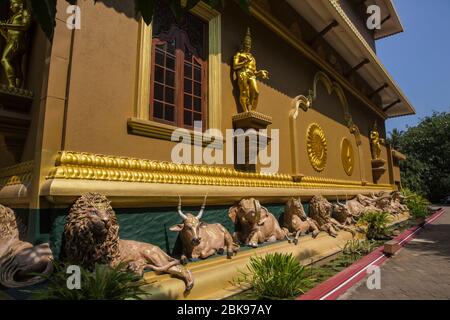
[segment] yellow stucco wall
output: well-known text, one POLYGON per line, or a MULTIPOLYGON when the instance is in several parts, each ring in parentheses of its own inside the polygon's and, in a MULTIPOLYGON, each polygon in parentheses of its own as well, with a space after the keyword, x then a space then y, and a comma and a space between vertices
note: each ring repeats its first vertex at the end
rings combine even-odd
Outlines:
MULTIPOLYGON (((81 30, 75 33, 73 47, 68 99, 62 145, 64 150, 70 150, 169 161, 173 142, 132 135, 127 132, 127 119, 135 115, 135 101, 137 82, 138 40, 139 23, 129 2, 109 7, 102 3, 82 2, 83 21, 81 30)), ((232 127, 231 116, 237 113, 237 105, 230 67, 232 56, 238 48, 247 27, 251 26, 253 35, 253 51, 257 59, 258 68, 270 70, 270 79, 260 82, 260 102, 258 111, 273 117, 273 124, 270 128, 280 130, 280 173, 292 173, 289 122, 292 98, 300 94, 305 94, 312 88, 314 76, 319 70, 310 62, 254 19, 247 16, 233 5, 228 5, 222 15, 222 130, 232 127)), ((300 150, 300 172, 305 175, 357 181, 361 180, 358 159, 352 176, 348 177, 343 170, 340 158, 340 141, 346 136, 352 143, 357 158, 358 156, 355 140, 345 125, 343 109, 336 95, 328 95, 324 87, 319 85, 319 94, 313 108, 306 113, 302 112, 296 124, 300 150), (318 174, 310 165, 306 151, 306 128, 313 122, 318 123, 325 131, 328 141, 328 161, 325 170, 318 174)), ((347 94, 351 114, 362 135, 363 158, 361 162, 365 169, 367 181, 372 182, 370 148, 367 136, 376 118, 375 114, 353 97, 347 94)), ((389 183, 387 171, 378 182, 389 183)), ((378 119, 380 130, 384 136, 383 119, 378 119)), ((384 147, 382 158, 388 157, 384 147)))

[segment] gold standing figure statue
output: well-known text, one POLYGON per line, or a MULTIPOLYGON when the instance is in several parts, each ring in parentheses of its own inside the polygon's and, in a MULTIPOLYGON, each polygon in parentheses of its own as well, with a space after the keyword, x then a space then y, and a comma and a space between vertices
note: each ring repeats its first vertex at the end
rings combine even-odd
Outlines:
POLYGON ((250 28, 248 28, 240 51, 235 54, 233 61, 233 70, 235 71, 238 83, 240 94, 240 103, 244 111, 248 112, 249 111, 256 110, 258 102, 259 94, 257 81, 257 77, 261 77, 264 79, 269 79, 269 72, 265 70, 257 70, 255 57, 252 55, 251 50, 252 42, 250 28))
POLYGON ((377 127, 377 122, 375 122, 373 128, 370 133, 370 138, 371 148, 372 158, 375 160, 381 159, 381 144, 385 143, 384 142, 384 139, 380 138, 380 136, 377 127))
POLYGON ((10 0, 10 10, 12 14, 8 20, 0 22, 0 30, 1 36, 5 39, 6 43, 1 56, 1 63, 7 79, 9 88, 20 88, 23 83, 22 58, 26 51, 26 34, 31 24, 31 14, 25 7, 24 0, 10 0))

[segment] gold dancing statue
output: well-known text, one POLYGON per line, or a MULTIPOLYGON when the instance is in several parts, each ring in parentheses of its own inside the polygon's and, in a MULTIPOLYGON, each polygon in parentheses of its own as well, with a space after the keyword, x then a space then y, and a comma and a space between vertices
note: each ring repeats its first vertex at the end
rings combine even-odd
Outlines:
POLYGON ((248 27, 246 35, 242 44, 242 49, 234 55, 233 64, 233 70, 235 71, 238 83, 240 94, 240 103, 244 111, 248 112, 249 111, 256 110, 258 102, 259 93, 257 81, 256 82, 257 77, 261 77, 264 79, 269 79, 269 72, 265 70, 257 70, 255 57, 251 53, 251 48, 252 42, 250 29, 248 27))
POLYGON ((32 21, 30 12, 25 7, 23 0, 10 0, 10 9, 13 15, 6 21, 0 21, 0 35, 6 40, 6 44, 2 53, 1 62, 10 88, 21 88, 23 80, 22 63, 22 58, 26 50, 26 33, 30 26, 32 21))
POLYGON ((377 122, 374 123, 374 127, 371 131, 370 134, 370 138, 371 148, 372 158, 375 160, 381 159, 381 144, 385 143, 384 142, 384 139, 380 138, 380 136, 377 127, 377 122))

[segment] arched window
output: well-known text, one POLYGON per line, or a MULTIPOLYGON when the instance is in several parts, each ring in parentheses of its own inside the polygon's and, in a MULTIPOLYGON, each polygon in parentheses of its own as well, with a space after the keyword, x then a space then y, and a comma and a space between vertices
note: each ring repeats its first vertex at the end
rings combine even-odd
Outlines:
POLYGON ((177 23, 169 9, 160 7, 156 9, 153 25, 152 58, 151 92, 150 103, 150 119, 156 121, 176 126, 190 129, 194 128, 194 121, 202 121, 204 129, 207 122, 207 78, 206 43, 208 27, 204 21, 190 14, 186 15, 181 23, 177 23))

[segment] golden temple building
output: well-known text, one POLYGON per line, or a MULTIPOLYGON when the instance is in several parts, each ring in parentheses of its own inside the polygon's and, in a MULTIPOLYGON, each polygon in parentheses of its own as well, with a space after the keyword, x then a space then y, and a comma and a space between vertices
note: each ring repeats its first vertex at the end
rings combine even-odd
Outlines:
MULTIPOLYGON (((134 1, 78 1, 81 17, 80 29, 67 28, 67 2, 58 0, 55 32, 51 42, 35 22, 23 29, 26 35, 16 41, 25 47, 13 54, 21 67, 5 72, 3 57, 0 78, 0 203, 14 209, 27 226, 27 239, 34 243, 49 242, 55 256, 59 253, 65 219, 70 207, 79 196, 91 192, 107 195, 117 213, 121 238, 150 242, 170 253, 175 247, 177 235, 168 228, 179 220, 176 209, 180 195, 184 206, 199 207, 207 193, 208 201, 204 219, 211 222, 219 222, 232 231, 227 208, 244 197, 255 197, 278 218, 290 197, 301 197, 305 207, 313 195, 322 195, 330 201, 397 190, 401 185, 398 163, 406 159, 386 142, 385 122, 390 118, 414 114, 415 110, 377 56, 376 40, 404 31, 391 0, 253 0, 248 14, 231 0, 224 8, 214 9, 201 2, 179 21, 162 2, 157 5, 152 23, 148 25, 135 14, 134 1), (243 129, 246 149, 259 148, 265 140, 269 159, 277 162, 275 172, 266 173, 270 164, 252 161, 247 149, 242 163, 237 163, 239 147, 230 158, 226 153, 236 145, 235 136, 227 140, 227 129, 243 129), (180 143, 171 138, 177 128, 191 141, 187 150, 199 149, 203 155, 210 141, 219 145, 215 152, 217 164, 193 157, 191 163, 177 164, 172 155, 180 143), (367 29, 367 8, 370 4, 381 7, 381 29, 367 29), (18 74, 21 68, 24 73, 22 84, 18 74), (249 134, 247 129, 255 129, 255 135, 249 134)), ((227 262, 212 259, 196 263, 209 270, 223 269, 224 277, 203 285, 199 271, 197 287, 189 298, 212 298, 221 295, 209 287, 222 288, 231 267, 227 262)), ((310 249, 325 254, 336 248, 332 238, 313 243, 302 242, 295 249, 282 242, 258 248, 263 252, 274 250, 286 252, 310 249)), ((9 4, 0 7, 0 21, 10 19, 9 4)), ((0 38, 0 53, 7 50, 9 37, 0 38)), ((151 275, 151 279, 170 283, 170 277, 151 275)), ((183 284, 175 283, 171 288, 180 291, 183 284)), ((239 254, 242 259, 250 255, 248 250, 239 254)), ((300 251, 299 257, 307 259, 306 252, 300 251)), ((163 289, 155 297, 166 297, 163 289)))

